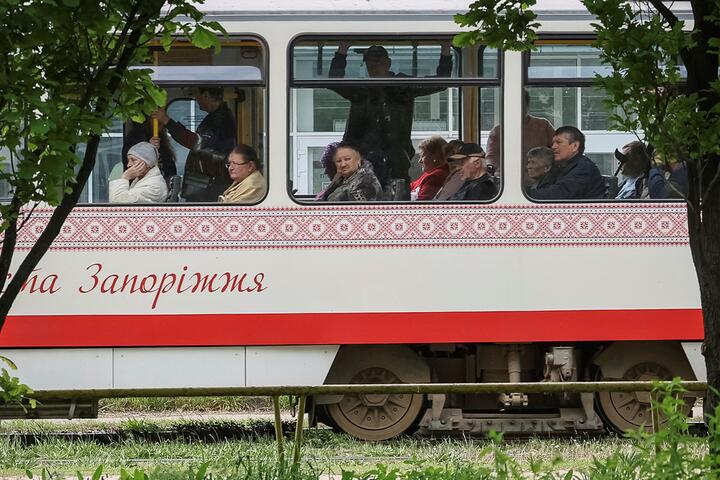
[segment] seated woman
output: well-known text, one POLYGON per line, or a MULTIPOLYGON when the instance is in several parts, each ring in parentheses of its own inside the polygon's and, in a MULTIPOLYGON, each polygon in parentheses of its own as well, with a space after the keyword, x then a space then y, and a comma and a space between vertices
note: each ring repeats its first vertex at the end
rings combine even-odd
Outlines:
POLYGON ((130 147, 140 142, 149 142, 155 146, 159 153, 159 157, 157 165, 165 179, 168 180, 177 174, 176 158, 174 150, 170 143, 170 138, 165 127, 160 127, 157 137, 153 136, 152 118, 148 118, 144 122, 140 123, 129 121, 125 127, 125 135, 123 141, 122 157, 124 169, 127 169, 127 153, 130 147))
POLYGON ((419 163, 423 166, 423 172, 421 176, 410 184, 411 195, 411 200, 433 200, 435 196, 443 185, 449 173, 449 169, 445 152, 447 143, 441 136, 433 136, 420 143, 418 147, 420 155, 419 163))
POLYGON ((233 183, 219 197, 219 202, 230 203, 256 203, 262 200, 265 195, 267 188, 266 181, 260 171, 260 163, 257 154, 253 148, 244 144, 237 144, 230 153, 226 165, 228 169, 229 176, 233 183))
POLYGON ((373 201, 382 200, 382 188, 369 162, 363 161, 359 150, 355 147, 345 143, 339 143, 334 159, 337 170, 337 173, 331 184, 325 191, 319 200, 336 202, 351 201, 373 201))
POLYGON ((127 153, 128 167, 119 179, 109 181, 109 199, 111 203, 157 203, 164 202, 168 195, 167 185, 157 165, 159 156, 156 148, 148 142, 140 142, 131 147, 127 153))

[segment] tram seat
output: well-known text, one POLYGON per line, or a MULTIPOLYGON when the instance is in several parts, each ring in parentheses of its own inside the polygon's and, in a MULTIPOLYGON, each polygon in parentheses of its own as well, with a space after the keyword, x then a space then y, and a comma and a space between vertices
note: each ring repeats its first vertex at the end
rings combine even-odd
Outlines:
POLYGON ((181 188, 182 182, 182 177, 178 175, 174 175, 167 180, 168 186, 168 195, 165 201, 175 203, 179 201, 179 196, 181 188))
POLYGON ((619 190, 618 182, 618 178, 615 176, 607 175, 603 175, 603 179, 605 187, 605 194, 604 198, 609 199, 613 199, 616 197, 619 190))

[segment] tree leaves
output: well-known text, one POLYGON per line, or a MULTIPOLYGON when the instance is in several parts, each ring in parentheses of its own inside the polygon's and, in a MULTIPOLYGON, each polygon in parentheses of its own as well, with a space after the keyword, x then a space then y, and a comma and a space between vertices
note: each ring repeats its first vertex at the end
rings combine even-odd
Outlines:
POLYGON ((56 206, 69 186, 75 183, 76 168, 80 161, 75 152, 77 146, 95 135, 103 135, 110 127, 110 119, 117 117, 124 119, 143 116, 166 102, 166 93, 151 83, 148 69, 118 72, 116 66, 122 53, 132 48, 131 64, 147 63, 149 52, 146 44, 129 45, 127 31, 140 30, 142 39, 160 38, 164 48, 171 48, 173 34, 184 31, 199 48, 220 47, 216 32, 225 33, 215 22, 202 23, 202 15, 192 1, 180 0, 101 0, 39 0, 33 2, 5 1, 0 9, 0 52, 6 52, 5 61, 0 63, 0 143, 15 153, 15 171, 5 177, 22 204, 42 199, 56 206), (112 92, 109 87, 117 75, 125 75, 118 90, 112 92), (164 3, 170 6, 161 14, 164 3), (97 106, 105 103, 106 107, 98 110, 97 106))
POLYGON ((460 33, 454 40, 455 46, 461 46, 480 43, 496 48, 515 50, 527 50, 532 48, 537 37, 535 30, 539 27, 539 23, 535 21, 538 16, 529 8, 535 5, 535 0, 477 0, 470 5, 470 9, 467 13, 455 15, 454 19, 459 25, 467 27, 476 27, 473 31, 460 33))

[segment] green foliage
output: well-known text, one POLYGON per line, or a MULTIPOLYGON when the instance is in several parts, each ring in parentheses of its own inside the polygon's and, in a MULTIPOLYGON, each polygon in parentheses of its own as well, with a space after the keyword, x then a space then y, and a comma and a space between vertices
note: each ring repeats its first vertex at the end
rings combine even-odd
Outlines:
MULTIPOLYGON (((720 155, 720 82, 718 78, 718 53, 720 49, 720 1, 694 0, 690 2, 697 17, 690 23, 678 18, 659 1, 660 9, 652 7, 651 2, 632 2, 625 0, 581 0, 588 10, 597 19, 593 24, 598 37, 593 45, 600 49, 602 62, 612 67, 609 76, 596 78, 607 95, 606 103, 611 113, 619 107, 622 114, 612 114, 611 119, 615 129, 634 133, 653 144, 661 159, 691 162, 696 167, 689 170, 691 184, 697 195, 688 199, 698 213, 718 178, 720 155), (683 61, 687 72, 687 83, 680 73, 683 61)), ((455 17, 457 24, 475 29, 455 36, 456 46, 479 43, 510 50, 530 50, 536 38, 536 16, 529 8, 535 5, 535 0, 508 0, 497 2, 490 0, 479 0, 471 4, 467 13, 455 17)))
POLYGON ((470 10, 464 14, 457 14, 454 18, 455 22, 464 27, 475 26, 480 28, 458 34, 453 42, 457 47, 479 43, 488 45, 492 47, 511 50, 525 50, 531 48, 537 37, 535 30, 540 24, 535 21, 538 16, 529 8, 535 4, 535 0, 477 0, 470 5, 470 10))
MULTIPOLYGON (((605 459, 596 459, 585 477, 600 480, 621 479, 636 480, 665 479, 669 480, 688 479, 716 479, 718 474, 712 461, 712 451, 700 456, 693 453, 698 442, 702 440, 690 435, 682 396, 686 391, 679 385, 680 379, 676 378, 671 382, 656 384, 653 391, 659 399, 652 404, 652 411, 666 419, 661 429, 653 434, 642 431, 629 432, 628 437, 634 440, 634 451, 630 453, 618 452, 605 459)), ((708 441, 712 444, 720 440, 720 432, 717 428, 717 420, 720 416, 720 407, 712 416, 709 424, 708 441)))
POLYGON ((77 146, 108 131, 113 118, 139 118, 165 103, 165 94, 153 84, 146 69, 125 69, 127 65, 148 63, 150 41, 159 37, 164 48, 169 49, 175 35, 186 36, 201 48, 220 47, 215 32, 224 32, 216 22, 203 22, 201 13, 190 0, 63 0, 36 0, 31 2, 0 1, 0 135, 0 144, 10 152, 9 166, 0 172, 0 179, 8 181, 17 201, 10 205, 0 205, 1 232, 18 219, 18 206, 32 202, 44 201, 56 206, 75 183, 78 166, 84 161, 77 153, 77 146))
MULTIPOLYGON (((698 37, 704 34, 698 31, 690 32, 683 20, 675 21, 659 12, 638 10, 623 0, 584 0, 585 5, 598 19, 594 25, 597 35, 596 46, 600 48, 602 61, 612 67, 612 73, 606 77, 599 77, 598 81, 608 94, 607 104, 621 106, 625 115, 614 115, 612 119, 617 129, 634 132, 642 131, 646 139, 653 144, 662 157, 684 160, 701 161, 720 154, 720 91, 717 80, 717 53, 698 48, 698 37), (712 78, 711 83, 704 86, 694 84, 682 89, 681 67, 682 59, 689 60, 696 55, 707 56, 705 60, 698 58, 702 65, 692 62, 687 65, 689 75, 692 79, 708 76, 712 78), (715 63, 714 72, 711 61, 713 55, 715 63), (711 68, 709 72, 703 72, 705 66, 711 68)), ((719 39, 713 38, 710 43, 716 43, 719 39)))
MULTIPOLYGON (((36 408, 36 401, 31 397, 33 390, 29 387, 21 382, 17 377, 11 376, 9 372, 6 368, 2 367, 0 370, 0 406, 13 405, 18 405, 26 411, 26 404, 32 408, 36 408)), ((8 358, 0 356, 0 363, 4 363, 12 370, 17 370, 16 365, 8 358)))

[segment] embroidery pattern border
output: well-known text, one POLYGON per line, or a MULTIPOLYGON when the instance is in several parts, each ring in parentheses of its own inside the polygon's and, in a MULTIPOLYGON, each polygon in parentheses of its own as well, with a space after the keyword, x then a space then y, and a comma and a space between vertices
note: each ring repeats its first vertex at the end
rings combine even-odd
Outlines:
MULTIPOLYGON (((651 204, 635 205, 625 204, 507 205, 444 205, 440 207, 424 205, 325 206, 264 208, 235 206, 159 207, 78 207, 69 217, 52 246, 53 250, 120 250, 143 249, 163 250, 364 248, 483 247, 672 245, 682 246, 688 243, 686 208, 683 204, 651 204)), ((50 209, 37 209, 18 236, 17 249, 28 250, 45 228, 52 213, 50 209)))

